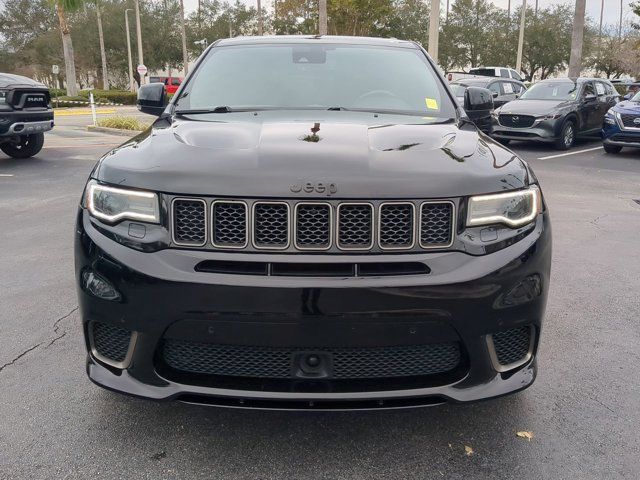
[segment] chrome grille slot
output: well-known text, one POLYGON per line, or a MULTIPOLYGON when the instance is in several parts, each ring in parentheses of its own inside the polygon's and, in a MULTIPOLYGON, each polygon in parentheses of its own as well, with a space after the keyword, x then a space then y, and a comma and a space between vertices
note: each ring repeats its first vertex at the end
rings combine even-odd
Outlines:
POLYGON ((338 229, 337 240, 339 248, 345 250, 369 250, 373 245, 373 205, 366 203, 341 203, 338 208, 338 229))
POLYGON ((243 248, 247 246, 247 205, 240 201, 218 200, 213 202, 212 207, 212 242, 214 246, 221 248, 243 248))
POLYGON ((322 203, 300 202, 295 206, 295 244, 298 249, 303 250, 325 250, 331 248, 332 220, 332 216, 331 205, 327 203, 322 203))
POLYGON ((290 241, 289 232, 289 204, 282 202, 256 202, 253 207, 253 243, 256 248, 263 249, 286 249, 289 245, 290 241))
POLYGON ((173 242, 179 245, 196 246, 201 246, 205 244, 206 240, 206 204, 203 200, 197 199, 189 199, 177 198, 173 200, 173 242))
POLYGON ((420 224, 420 243, 423 248, 430 248, 448 246, 452 243, 454 219, 453 216, 454 207, 452 202, 426 202, 421 205, 420 224))
POLYGON ((379 229, 378 233, 380 248, 389 250, 394 249, 409 249, 413 247, 415 239, 414 238, 414 205, 411 203, 397 202, 384 203, 380 206, 379 219, 378 221, 379 229))

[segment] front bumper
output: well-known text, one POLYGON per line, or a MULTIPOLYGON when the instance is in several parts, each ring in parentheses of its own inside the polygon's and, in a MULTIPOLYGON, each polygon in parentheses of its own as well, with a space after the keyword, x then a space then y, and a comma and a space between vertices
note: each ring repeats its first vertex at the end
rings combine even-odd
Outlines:
MULTIPOLYGON (((101 234, 83 209, 79 212, 76 233, 76 272, 80 307, 88 352, 87 371, 92 381, 108 389, 155 400, 176 400, 241 408, 314 409, 348 409, 393 408, 429 405, 448 401, 466 402, 499 396, 524 389, 533 383, 536 373, 535 358, 548 291, 551 250, 550 222, 546 213, 539 216, 531 232, 517 243, 491 254, 474 256, 461 252, 434 252, 399 256, 428 264, 431 274, 360 278, 272 277, 196 272, 193 266, 204 258, 266 259, 276 257, 280 261, 322 261, 320 255, 266 255, 167 249, 148 254, 128 248, 101 234), (328 375, 303 375, 298 378, 273 380, 264 378, 226 377, 179 372, 167 367, 163 344, 175 339, 200 345, 258 346, 277 350, 287 348, 329 356, 332 349, 359 348, 402 348, 434 342, 460 344, 460 359, 455 368, 443 373, 389 379, 383 378, 341 382, 328 375), (128 354, 118 369, 100 360, 88 331, 95 321, 135 332, 128 354), (496 361, 489 335, 515 328, 528 328, 533 333, 529 351, 516 368, 504 370, 496 361), (107 280, 123 295, 121 301, 108 301, 91 296, 81 285, 82 273, 89 269, 107 280)), ((341 261, 367 261, 367 255, 341 255, 341 261)))
POLYGON ((609 124, 604 122, 602 131, 603 143, 607 145, 623 147, 640 148, 640 128, 636 129, 622 129, 617 123, 613 124, 609 124))
POLYGON ((54 128, 54 115, 52 110, 35 111, 31 110, 10 110, 8 111, 0 110, 0 136, 5 136, 9 137, 26 135, 38 133, 43 133, 54 128))
POLYGON ((559 120, 550 120, 536 121, 531 127, 523 128, 518 128, 503 126, 494 118, 492 118, 492 131, 491 136, 498 139, 521 140, 549 143, 553 142, 559 137, 559 120))

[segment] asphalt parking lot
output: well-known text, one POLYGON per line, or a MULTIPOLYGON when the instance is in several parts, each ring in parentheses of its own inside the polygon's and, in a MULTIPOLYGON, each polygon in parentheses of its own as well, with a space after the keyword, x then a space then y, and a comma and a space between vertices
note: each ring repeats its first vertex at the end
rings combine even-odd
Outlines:
POLYGON ((640 302, 640 151, 625 151, 617 156, 605 154, 596 141, 580 142, 570 153, 560 153, 538 145, 514 144, 510 146, 531 163, 542 184, 552 214, 554 245, 551 291, 539 357, 539 376, 533 387, 517 395, 470 405, 446 405, 417 410, 337 413, 269 412, 215 409, 176 403, 156 403, 125 397, 98 388, 89 382, 84 371, 85 356, 73 278, 73 222, 82 187, 96 160, 124 138, 83 131, 89 117, 69 116, 59 120, 57 129, 48 134, 43 152, 30 160, 12 160, 0 153, 0 478, 223 478, 332 479, 417 478, 565 479, 640 478, 640 454, 640 330, 638 326, 640 302), (534 433, 530 441, 515 434, 520 430, 534 433))

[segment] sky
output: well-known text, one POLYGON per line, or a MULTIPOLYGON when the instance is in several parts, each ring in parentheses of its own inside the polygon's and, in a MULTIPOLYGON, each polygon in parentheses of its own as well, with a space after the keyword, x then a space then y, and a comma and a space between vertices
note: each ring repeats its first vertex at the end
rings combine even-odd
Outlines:
MULTIPOLYGON (((605 2, 604 15, 604 24, 613 26, 618 24, 620 12, 620 0, 602 0, 605 2)), ((587 0, 587 15, 597 22, 600 16, 601 0, 591 0, 587 0)), ((629 23, 634 16, 630 6, 631 0, 622 0, 623 4, 623 23, 629 23)), ((550 0, 539 0, 539 7, 543 8, 551 5, 564 3, 574 5, 574 1, 550 0)), ((197 7, 197 0, 184 0, 186 11, 194 11, 197 7)), ((493 0, 493 4, 506 9, 509 0, 493 0)), ((263 4, 269 9, 271 6, 272 0, 263 0, 263 4)), ((244 3, 251 5, 255 5, 255 0, 240 0, 244 3)), ((516 4, 520 4, 519 0, 512 0, 512 9, 516 4)), ((446 4, 444 0, 441 7, 444 9, 446 4)), ((527 0, 530 2, 535 2, 535 0, 527 0)), ((636 16, 635 21, 639 20, 636 16)))

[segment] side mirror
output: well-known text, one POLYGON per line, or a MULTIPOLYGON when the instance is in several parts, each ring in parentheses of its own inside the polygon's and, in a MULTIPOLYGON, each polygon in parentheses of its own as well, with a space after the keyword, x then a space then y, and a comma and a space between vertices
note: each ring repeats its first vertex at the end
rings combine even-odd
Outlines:
POLYGON ((487 89, 478 87, 469 87, 465 90, 464 99, 464 109, 468 111, 493 110, 494 106, 493 101, 493 92, 487 89))
POLYGON ((494 99, 498 97, 499 96, 498 92, 492 92, 492 96, 494 99))
POLYGON ((149 84, 143 85, 138 89, 137 104, 138 110, 144 113, 156 116, 160 116, 168 103, 165 90, 165 87, 163 83, 153 83, 149 84))

